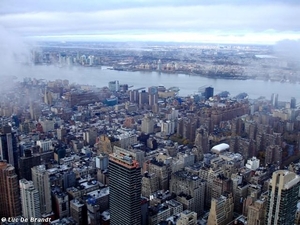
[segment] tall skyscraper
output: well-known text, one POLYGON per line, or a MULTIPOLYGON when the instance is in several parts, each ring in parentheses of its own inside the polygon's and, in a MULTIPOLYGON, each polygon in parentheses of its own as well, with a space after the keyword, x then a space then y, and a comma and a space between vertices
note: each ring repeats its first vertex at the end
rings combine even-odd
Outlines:
POLYGON ((207 153, 209 152, 209 148, 208 133, 206 129, 202 126, 196 130, 195 145, 196 149, 195 150, 196 157, 196 161, 202 161, 203 159, 203 154, 207 153))
POLYGON ((69 216, 69 197, 66 192, 62 192, 60 189, 60 188, 55 187, 52 191, 53 209, 55 216, 61 219, 69 216))
POLYGON ((15 135, 16 134, 12 132, 12 130, 11 126, 3 126, 0 135, 0 159, 5 160, 17 169, 18 167, 18 154, 19 154, 17 146, 17 141, 15 135))
POLYGON ((94 128, 90 128, 83 133, 83 138, 86 143, 91 146, 92 146, 96 143, 97 133, 97 129, 94 128))
POLYGON ((1 160, 0 163, 0 216, 3 217, 15 217, 21 215, 20 193, 19 192, 18 178, 15 172, 15 168, 4 160, 5 161, 1 160))
POLYGON ((129 155, 121 152, 110 154, 109 159, 110 198, 110 212, 111 224, 137 225, 141 224, 141 169, 138 162, 129 155))
POLYGON ((42 215, 49 214, 52 212, 51 192, 50 181, 50 180, 49 176, 45 167, 45 165, 38 165, 40 166, 36 166, 31 169, 32 173, 32 178, 34 186, 38 191, 39 192, 40 204, 40 210, 42 215))
POLYGON ((272 164, 281 165, 282 163, 282 155, 283 151, 280 145, 270 145, 266 147, 265 154, 265 164, 272 164))
POLYGON ((145 114, 145 115, 142 121, 141 131, 147 134, 150 134, 154 132, 154 128, 155 122, 152 114, 145 114))
POLYGON ((228 196, 223 196, 223 194, 220 198, 216 199, 212 199, 211 206, 208 219, 208 224, 219 225, 226 225, 231 223, 233 216, 233 210, 234 206, 232 194, 225 194, 228 196))
POLYGON ((108 84, 109 89, 114 92, 119 91, 119 81, 117 80, 115 81, 110 81, 108 84))
POLYGON ((161 190, 169 190, 169 184, 171 173, 171 168, 170 163, 167 163, 168 160, 166 159, 161 159, 153 158, 147 162, 147 169, 150 174, 154 173, 158 180, 158 189, 161 190))
POLYGON ((195 212, 199 215, 202 215, 204 210, 204 200, 205 194, 206 182, 196 175, 195 175, 184 170, 180 170, 172 174, 172 176, 170 184, 170 190, 177 195, 177 201, 181 202, 182 203, 184 208, 195 212))
POLYGON ((24 151, 24 156, 19 158, 19 178, 21 179, 32 180, 32 176, 31 169, 33 167, 41 164, 41 158, 40 154, 38 154, 32 155, 32 154, 31 150, 28 149, 24 151))
POLYGON ((152 106, 158 103, 158 88, 155 86, 150 87, 148 88, 149 98, 149 105, 152 106))
MULTIPOLYGON (((20 180, 19 181, 20 188, 22 207, 22 216, 25 218, 30 218, 32 217, 37 218, 41 218, 40 206, 39 195, 38 191, 35 189, 32 181, 27 181, 26 179, 22 179, 20 180)), ((41 224, 37 222, 35 223, 32 224, 41 224)))
POLYGON ((111 142, 108 136, 106 135, 101 135, 101 136, 97 138, 95 146, 96 146, 97 150, 97 155, 99 155, 103 153, 106 154, 110 154, 112 153, 112 149, 111 142))
POLYGON ((278 170, 273 173, 272 178, 269 184, 269 189, 267 207, 266 219, 265 224, 268 225, 289 225, 294 224, 295 220, 295 213, 296 215, 298 197, 300 184, 300 177, 294 173, 286 170, 278 170))
POLYGON ((262 200, 256 200, 253 204, 249 206, 247 217, 247 225, 251 225, 264 224, 265 214, 265 208, 266 202, 262 200))
POLYGON ((130 102, 139 103, 139 94, 138 90, 130 90, 129 93, 129 100, 130 102))
POLYGON ((158 102, 158 94, 152 94, 150 95, 149 96, 149 106, 153 106, 157 104, 158 102))
POLYGON ((274 92, 273 94, 272 92, 270 101, 273 106, 273 104, 275 96, 274 92))
POLYGON ((148 97, 149 99, 148 95, 149 97, 148 91, 147 93, 144 89, 143 91, 139 92, 139 98, 138 96, 139 106, 143 106, 144 104, 148 104, 148 97))
POLYGON ((291 99, 290 105, 292 109, 296 108, 296 99, 297 98, 293 97, 291 99))
POLYGON ((157 63, 157 70, 160 71, 162 70, 162 63, 160 59, 159 59, 157 63))
POLYGON ((213 97, 214 92, 214 88, 210 87, 206 87, 208 88, 205 88, 205 92, 204 93, 205 99, 210 99, 208 98, 213 97))
POLYGON ((274 94, 274 92, 271 96, 271 103, 276 109, 278 106, 278 94, 274 94))
POLYGON ((87 207, 82 201, 81 203, 78 199, 74 199, 70 201, 70 216, 74 218, 75 221, 79 224, 88 224, 87 217, 87 207))

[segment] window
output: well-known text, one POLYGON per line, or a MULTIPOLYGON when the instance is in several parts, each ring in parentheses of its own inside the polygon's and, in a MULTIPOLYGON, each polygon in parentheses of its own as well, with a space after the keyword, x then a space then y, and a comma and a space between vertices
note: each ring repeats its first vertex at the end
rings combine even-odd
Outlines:
POLYGON ((67 207, 67 206, 65 201, 63 204, 62 202, 62 211, 66 211, 67 207))

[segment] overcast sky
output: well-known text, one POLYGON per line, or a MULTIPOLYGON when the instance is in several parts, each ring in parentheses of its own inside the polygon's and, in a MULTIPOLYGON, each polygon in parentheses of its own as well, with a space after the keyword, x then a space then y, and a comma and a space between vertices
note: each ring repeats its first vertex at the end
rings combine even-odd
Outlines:
POLYGON ((241 43, 268 43, 272 44, 284 39, 300 40, 300 0, 194 0, 150 0, 146 1, 140 0, 0 0, 0 29, 15 33, 24 37, 39 40, 53 40, 62 41, 77 40, 122 41, 163 41, 196 42, 241 43))

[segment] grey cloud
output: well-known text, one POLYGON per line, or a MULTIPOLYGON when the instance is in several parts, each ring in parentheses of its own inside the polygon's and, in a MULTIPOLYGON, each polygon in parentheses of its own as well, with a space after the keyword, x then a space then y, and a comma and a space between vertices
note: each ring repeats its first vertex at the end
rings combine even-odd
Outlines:
POLYGON ((5 67, 7 64, 12 63, 16 61, 25 61, 26 58, 30 57, 30 45, 29 43, 25 43, 23 39, 4 28, 0 26, 0 50, 2 54, 0 54, 0 63, 2 63, 1 68, 5 67))
POLYGON ((31 50, 34 43, 26 43, 22 38, 15 34, 4 28, 0 25, 0 69, 1 67, 0 74, 0 79, 1 87, 0 92, 7 90, 15 85, 11 81, 10 77, 13 76, 19 75, 24 73, 24 66, 21 66, 25 63, 29 63, 31 56, 31 50))
POLYGON ((286 31, 299 31, 300 27, 300 21, 298 14, 300 7, 285 5, 242 6, 222 5, 211 5, 207 6, 184 6, 180 7, 176 6, 149 7, 120 9, 99 11, 95 11, 87 13, 83 12, 43 12, 19 14, 9 14, 0 16, 0 22, 8 28, 26 35, 41 35, 74 34, 78 33, 85 34, 94 34, 106 32, 122 31, 150 31, 161 30, 194 31, 225 30, 240 30, 263 31, 267 30, 286 31))
MULTIPOLYGON (((230 38, 230 35, 261 34, 273 34, 281 37, 294 39, 300 36, 300 20, 299 16, 300 6, 300 1, 292 0, 212 0, 208 1, 194 0, 153 0, 149 1, 143 0, 91 0, 87 1, 79 0, 55 0, 49 1, 29 0, 15 1, 1 0, 0 5, 0 23, 6 28, 23 36, 40 38, 63 37, 79 38, 100 36, 106 38, 128 36, 139 38, 152 35, 159 38, 161 34, 168 35, 168 33, 177 34, 190 32, 198 35, 205 34, 226 35, 230 38)), ((272 38, 273 42, 280 39, 272 38)), ((252 36, 256 40, 260 39, 252 36)))
POLYGON ((113 9, 121 9, 141 7, 149 7, 172 6, 190 6, 213 5, 256 5, 275 4, 279 3, 291 5, 300 5, 300 1, 296 0, 229 0, 163 0, 96 0, 91 0, 87 1, 81 0, 42 0, 44 1, 36 0, 2 0, 0 3, 0 14, 19 13, 33 12, 42 11, 60 11, 69 12, 82 11, 86 12, 91 11, 95 11, 113 9))

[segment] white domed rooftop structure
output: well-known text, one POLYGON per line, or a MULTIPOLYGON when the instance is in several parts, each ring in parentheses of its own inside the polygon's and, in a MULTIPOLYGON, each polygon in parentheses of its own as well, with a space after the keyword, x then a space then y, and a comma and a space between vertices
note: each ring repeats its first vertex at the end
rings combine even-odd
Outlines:
POLYGON ((230 146, 229 145, 225 143, 220 143, 222 144, 215 145, 215 146, 211 148, 211 152, 218 154, 219 154, 225 151, 229 150, 230 146))

